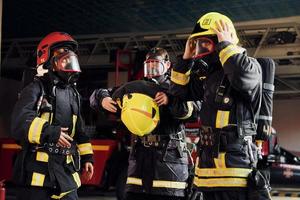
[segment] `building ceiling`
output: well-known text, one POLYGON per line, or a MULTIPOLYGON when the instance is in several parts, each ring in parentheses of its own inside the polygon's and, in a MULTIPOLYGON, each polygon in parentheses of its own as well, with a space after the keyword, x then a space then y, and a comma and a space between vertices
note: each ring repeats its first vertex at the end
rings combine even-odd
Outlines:
POLYGON ((212 0, 208 1, 202 0, 106 0, 43 0, 3 0, 3 38, 41 37, 53 31, 62 31, 67 32, 72 35, 114 33, 176 30, 183 28, 192 28, 198 17, 204 13, 211 11, 217 11, 225 14, 230 17, 233 21, 245 21, 261 19, 277 18, 300 15, 300 0, 212 0))
POLYGON ((257 57, 272 57, 277 63, 275 86, 278 97, 289 98, 300 97, 300 0, 267 0, 263 1, 257 0, 248 1, 230 0, 223 1, 213 0, 208 1, 176 0, 168 0, 164 1, 150 0, 121 1, 113 0, 108 1, 100 0, 92 0, 82 1, 78 0, 66 1, 51 0, 42 2, 38 0, 4 0, 3 15, 2 66, 3 71, 25 69, 28 58, 36 47, 40 38, 52 31, 65 31, 75 36, 79 43, 80 61, 83 69, 97 69, 114 70, 114 64, 111 59, 111 54, 118 49, 129 49, 135 54, 141 51, 145 51, 155 46, 165 47, 170 53, 173 59, 183 52, 186 40, 197 19, 201 14, 212 10, 221 12, 229 16, 234 22, 243 46, 247 48, 250 56, 257 57))

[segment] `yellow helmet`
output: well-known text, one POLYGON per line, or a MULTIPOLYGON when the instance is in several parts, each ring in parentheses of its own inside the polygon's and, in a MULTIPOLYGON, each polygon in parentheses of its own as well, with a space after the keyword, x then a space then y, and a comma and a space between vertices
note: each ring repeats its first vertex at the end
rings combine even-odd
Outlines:
POLYGON ((139 93, 131 93, 123 96, 122 103, 122 107, 119 101, 117 101, 122 110, 121 113, 121 119, 130 132, 134 134, 139 136, 143 136, 152 132, 156 127, 158 123, 160 118, 159 113, 159 108, 154 99, 146 95, 139 93))
POLYGON ((216 23, 217 21, 222 20, 228 24, 231 31, 233 35, 234 39, 234 44, 238 44, 239 40, 237 36, 236 31, 234 27, 233 22, 226 16, 216 12, 210 12, 200 17, 196 24, 192 33, 189 38, 194 38, 204 36, 212 35, 216 35, 212 28, 217 28, 216 23))

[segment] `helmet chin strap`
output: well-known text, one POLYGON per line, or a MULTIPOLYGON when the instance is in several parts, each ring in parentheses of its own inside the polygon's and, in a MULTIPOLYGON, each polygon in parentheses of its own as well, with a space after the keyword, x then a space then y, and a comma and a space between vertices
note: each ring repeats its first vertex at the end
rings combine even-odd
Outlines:
POLYGON ((38 65, 37 68, 37 76, 42 77, 40 76, 45 76, 43 75, 49 72, 49 70, 48 69, 44 69, 43 65, 44 67, 44 64, 40 64, 42 65, 38 65))

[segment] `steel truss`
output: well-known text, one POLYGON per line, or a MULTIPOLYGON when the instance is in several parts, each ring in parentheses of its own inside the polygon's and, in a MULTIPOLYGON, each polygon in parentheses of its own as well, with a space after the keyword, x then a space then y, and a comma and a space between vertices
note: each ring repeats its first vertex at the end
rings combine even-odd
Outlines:
MULTIPOLYGON (((286 18, 240 22, 235 24, 239 36, 242 44, 247 49, 250 56, 257 57, 272 57, 278 64, 276 71, 276 79, 278 86, 276 94, 293 95, 300 94, 300 22, 300 16, 286 18), (270 38, 280 39, 277 33, 286 33, 297 36, 295 40, 291 42, 271 43, 270 38)), ((113 50, 120 49, 130 49, 133 53, 143 50, 148 50, 156 45, 165 48, 170 52, 171 60, 182 54, 185 46, 186 39, 191 31, 191 29, 184 29, 168 31, 154 32, 127 33, 113 34, 102 34, 80 35, 74 37, 79 43, 80 60, 82 68, 113 68, 114 66, 110 59, 110 55, 113 50)), ((4 39, 2 46, 2 67, 7 69, 24 68, 28 57, 32 55, 38 43, 41 38, 17 38, 13 39, 4 39)))

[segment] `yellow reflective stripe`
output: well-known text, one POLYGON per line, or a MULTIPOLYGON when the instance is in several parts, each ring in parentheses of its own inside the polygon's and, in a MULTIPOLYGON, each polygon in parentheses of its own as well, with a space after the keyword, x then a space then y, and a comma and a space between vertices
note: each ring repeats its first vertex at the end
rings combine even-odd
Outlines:
POLYGON ((4 149, 21 149, 22 147, 20 145, 14 144, 2 144, 1 148, 4 149))
POLYGON ((40 173, 34 172, 33 171, 31 185, 34 186, 43 186, 45 177, 45 175, 40 173))
POLYGON ((92 145, 92 149, 95 151, 108 151, 110 148, 110 146, 108 145, 92 145))
POLYGON ((66 156, 66 162, 67 164, 71 163, 73 158, 72 159, 72 154, 71 156, 70 154, 66 156))
POLYGON ((75 190, 71 190, 71 191, 64 192, 59 194, 60 195, 52 195, 51 198, 54 199, 60 199, 66 195, 67 194, 75 190))
POLYGON ((216 168, 226 168, 225 159, 225 153, 219 153, 218 158, 214 158, 214 161, 216 168))
POLYGON ((40 144, 40 138, 42 131, 43 126, 47 121, 47 120, 37 117, 32 121, 32 122, 29 129, 28 137, 28 141, 31 143, 35 143, 40 144))
POLYGON ((76 172, 72 174, 73 178, 76 183, 78 188, 81 186, 81 181, 78 173, 76 172))
POLYGON ((245 178, 212 178, 206 179, 195 177, 194 180, 194 185, 195 185, 199 187, 247 187, 247 179, 245 178))
POLYGON ((73 126, 71 135, 69 136, 74 137, 76 128, 77 116, 78 115, 73 115, 72 118, 73 122, 73 126))
POLYGON ((128 177, 126 183, 126 184, 139 185, 141 186, 142 184, 142 180, 138 178, 130 177, 128 177))
POLYGON ((48 112, 44 112, 43 114, 42 112, 41 118, 45 120, 50 121, 50 113, 48 112))
POLYGON ((80 154, 80 155, 93 154, 93 151, 91 143, 82 143, 84 144, 79 144, 78 147, 80 154))
MULTIPOLYGON (((187 187, 187 183, 185 182, 167 181, 157 180, 153 180, 152 185, 152 187, 157 188, 168 188, 185 189, 187 187)), ((126 184, 139 185, 141 186, 142 184, 142 179, 133 177, 128 177, 127 180, 126 184)))
POLYGON ((44 162, 48 162, 49 156, 46 152, 41 152, 37 151, 36 156, 36 160, 39 161, 44 162))
POLYGON ((195 175, 202 177, 242 177, 247 178, 249 174, 252 170, 251 169, 241 168, 203 168, 199 168, 197 167, 195 171, 195 175))
POLYGON ((153 183, 153 187, 166 188, 184 189, 186 188, 187 184, 186 182, 182 182, 170 181, 166 181, 154 180, 153 183))
POLYGON ((191 118, 191 116, 193 112, 193 105, 192 101, 188 101, 187 104, 188 109, 188 113, 184 116, 177 119, 188 119, 190 116, 191 118))
POLYGON ((51 111, 50 116, 50 124, 52 124, 53 118, 53 113, 51 111))
POLYGON ((177 84, 180 85, 185 85, 189 82, 190 76, 190 70, 185 73, 183 73, 177 72, 172 69, 171 72, 171 81, 172 81, 177 84))
POLYGON ((216 118, 216 128, 222 128, 228 125, 229 121, 229 115, 230 111, 226 111, 218 110, 216 118))
POLYGON ((228 46, 220 51, 219 56, 220 60, 222 64, 223 66, 224 64, 231 56, 239 53, 243 53, 244 51, 244 49, 236 45, 231 44, 231 45, 228 46))

